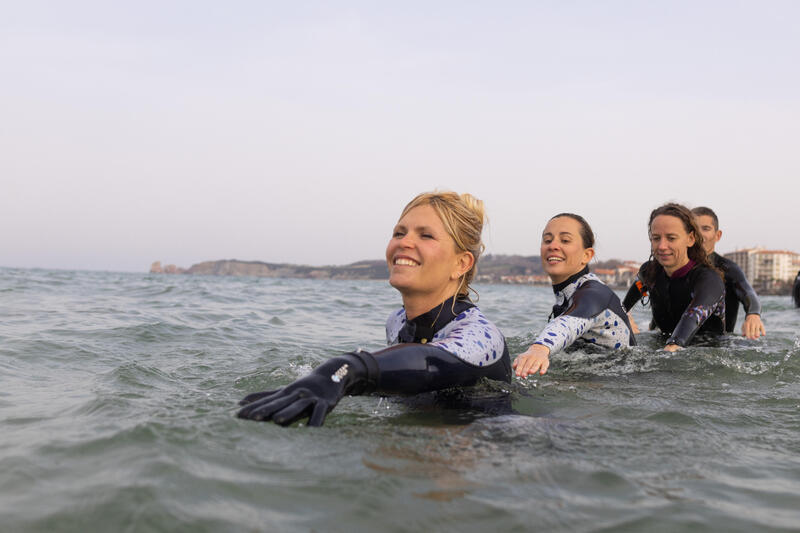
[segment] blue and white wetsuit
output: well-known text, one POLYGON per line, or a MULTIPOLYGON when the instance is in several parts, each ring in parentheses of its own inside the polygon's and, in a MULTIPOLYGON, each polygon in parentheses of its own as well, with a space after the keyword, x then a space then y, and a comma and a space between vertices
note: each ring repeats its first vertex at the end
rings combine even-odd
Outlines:
POLYGON ((627 316, 617 295, 586 267, 563 282, 552 286, 557 300, 552 313, 553 318, 533 343, 549 347, 551 356, 569 346, 579 339, 591 343, 616 349, 636 345, 627 316))
MULTIPOLYGON (((409 321, 403 308, 391 314, 386 322, 386 338, 390 347, 403 346, 405 350, 421 349, 426 346, 427 351, 435 347, 441 356, 458 363, 450 366, 448 372, 462 375, 462 379, 466 382, 473 381, 469 376, 481 377, 510 382, 510 359, 505 339, 497 327, 489 321, 473 303, 465 299, 459 299, 454 302, 451 297, 435 308, 409 321), (460 367, 461 371, 453 370, 460 367)), ((373 353, 376 358, 380 358, 382 351, 373 353)))

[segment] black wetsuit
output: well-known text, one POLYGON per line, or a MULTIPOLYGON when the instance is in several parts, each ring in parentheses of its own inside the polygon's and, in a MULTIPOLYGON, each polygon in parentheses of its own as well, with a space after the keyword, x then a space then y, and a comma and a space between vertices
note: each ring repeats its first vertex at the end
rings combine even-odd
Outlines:
POLYGON ((333 357, 315 369, 310 374, 279 390, 252 394, 239 402, 244 406, 236 416, 257 420, 271 420, 284 425, 309 416, 309 425, 321 425, 325 417, 345 394, 361 394, 371 392, 413 394, 475 384, 482 378, 511 382, 510 358, 505 340, 499 330, 469 300, 457 300, 454 305, 452 297, 426 313, 407 321, 404 308, 392 314, 387 322, 387 339, 392 346, 372 353, 361 350, 333 357))
POLYGON ((799 270, 793 286, 793 296, 794 302, 796 307, 800 307, 800 272, 799 270))
POLYGON ((727 332, 734 332, 739 309, 739 302, 743 305, 746 315, 753 314, 761 315, 761 306, 758 297, 742 271, 736 263, 714 252, 709 257, 713 265, 724 273, 725 293, 725 307, 726 311, 725 320, 725 328, 727 332))
POLYGON ((717 272, 703 265, 697 265, 691 262, 668 277, 661 265, 655 263, 656 272, 655 281, 651 286, 644 284, 644 273, 649 268, 650 262, 645 263, 640 269, 637 280, 643 283, 641 290, 635 282, 626 294, 622 306, 629 311, 644 295, 648 294, 655 324, 662 332, 671 335, 666 343, 686 346, 697 332, 704 332, 722 334, 725 329, 725 289, 723 281, 717 272))

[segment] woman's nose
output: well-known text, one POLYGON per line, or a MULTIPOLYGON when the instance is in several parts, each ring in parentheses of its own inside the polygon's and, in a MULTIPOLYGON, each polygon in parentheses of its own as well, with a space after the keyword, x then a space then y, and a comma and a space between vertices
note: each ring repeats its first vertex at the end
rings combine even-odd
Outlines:
POLYGON ((399 245, 404 248, 408 248, 413 247, 414 243, 414 239, 411 235, 407 233, 399 240, 399 245))

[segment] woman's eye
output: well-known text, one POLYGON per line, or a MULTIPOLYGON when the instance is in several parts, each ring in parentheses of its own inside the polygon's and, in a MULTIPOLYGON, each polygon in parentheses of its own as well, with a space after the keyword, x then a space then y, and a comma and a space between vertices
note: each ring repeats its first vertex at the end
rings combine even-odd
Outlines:
POLYGON ((396 238, 398 238, 404 236, 404 233, 400 231, 396 231, 393 233, 393 237, 396 238))
POLYGON ((425 233, 421 234, 421 237, 425 239, 432 239, 433 237, 433 235, 425 233))

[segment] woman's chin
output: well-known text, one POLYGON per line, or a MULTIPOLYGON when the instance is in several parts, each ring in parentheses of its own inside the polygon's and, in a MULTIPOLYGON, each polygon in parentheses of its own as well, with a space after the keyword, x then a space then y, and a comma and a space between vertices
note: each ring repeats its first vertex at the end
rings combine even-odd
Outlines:
POLYGON ((566 273, 566 269, 564 269, 562 265, 555 265, 545 269, 545 273, 548 275, 553 283, 557 283, 556 279, 557 280, 564 279, 569 276, 566 273))
POLYGON ((402 294, 409 292, 413 290, 413 284, 409 279, 405 279, 401 276, 394 276, 390 275, 389 280, 388 279, 390 285, 397 290, 402 294))

